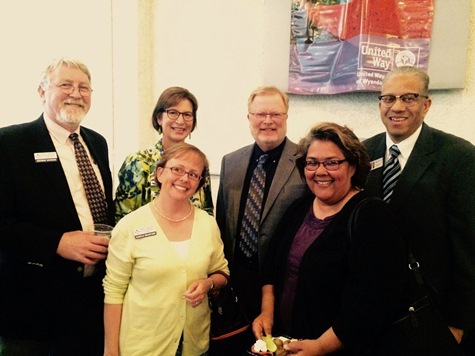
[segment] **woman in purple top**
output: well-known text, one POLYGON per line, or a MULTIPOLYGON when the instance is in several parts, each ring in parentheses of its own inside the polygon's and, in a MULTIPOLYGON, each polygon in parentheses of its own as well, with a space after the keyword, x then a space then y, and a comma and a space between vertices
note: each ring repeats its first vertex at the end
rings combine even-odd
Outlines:
POLYGON ((312 193, 294 202, 283 217, 282 222, 271 242, 271 249, 262 272, 263 282, 262 313, 253 321, 253 332, 258 339, 265 335, 288 335, 301 341, 292 343, 287 347, 301 355, 362 355, 372 345, 402 310, 407 256, 406 246, 386 203, 379 199, 369 199, 359 208, 358 217, 350 238, 348 234, 348 222, 352 212, 367 196, 363 191, 370 168, 369 159, 364 146, 350 129, 333 123, 322 123, 313 127, 299 143, 297 165, 312 193))

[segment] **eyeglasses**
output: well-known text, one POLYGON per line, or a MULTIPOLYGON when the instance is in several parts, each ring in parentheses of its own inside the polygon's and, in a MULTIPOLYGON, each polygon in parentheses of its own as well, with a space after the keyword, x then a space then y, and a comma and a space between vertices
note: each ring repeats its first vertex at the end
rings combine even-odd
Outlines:
POLYGON ((55 85, 65 94, 70 95, 75 91, 76 87, 81 95, 81 96, 86 97, 90 96, 93 90, 89 87, 84 85, 80 85, 77 87, 72 84, 68 83, 61 83, 63 84, 59 84, 55 85))
POLYGON ((341 159, 343 160, 328 160, 320 162, 315 160, 309 160, 305 161, 305 168, 309 171, 315 171, 320 167, 318 166, 323 165, 326 170, 331 171, 335 171, 339 169, 339 168, 342 163, 348 161, 345 159, 341 159))
POLYGON ((187 174, 189 179, 195 181, 199 181, 203 178, 200 175, 194 172, 188 172, 183 169, 184 168, 176 167, 163 167, 165 168, 169 168, 173 174, 180 176, 185 176, 183 175, 187 174))
POLYGON ((169 110, 164 110, 166 113, 169 119, 174 120, 174 121, 178 119, 181 114, 183 118, 186 121, 192 121, 194 117, 194 114, 191 112, 180 112, 176 110, 171 109, 169 110))
POLYGON ((419 97, 428 99, 427 98, 429 97, 416 93, 409 93, 397 96, 393 95, 382 95, 378 96, 378 98, 383 106, 389 107, 393 105, 396 101, 399 97, 401 101, 406 107, 414 105, 419 97))
POLYGON ((268 116, 273 120, 278 120, 286 118, 289 115, 286 113, 250 113, 248 114, 260 120, 265 120, 268 116))

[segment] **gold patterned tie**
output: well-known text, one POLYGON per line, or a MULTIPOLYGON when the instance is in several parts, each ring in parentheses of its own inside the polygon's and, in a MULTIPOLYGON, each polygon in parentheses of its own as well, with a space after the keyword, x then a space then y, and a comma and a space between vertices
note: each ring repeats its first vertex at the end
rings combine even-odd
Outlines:
POLYGON ((72 133, 69 137, 74 142, 75 155, 80 174, 85 190, 86 195, 94 223, 108 223, 107 214, 107 204, 102 190, 96 175, 94 171, 88 156, 76 133, 72 133))
POLYGON ((250 258, 256 254, 258 249, 258 234, 262 209, 266 175, 263 165, 266 161, 268 157, 268 154, 263 154, 259 157, 257 166, 254 170, 250 182, 248 194, 244 211, 240 233, 239 247, 246 257, 250 258))

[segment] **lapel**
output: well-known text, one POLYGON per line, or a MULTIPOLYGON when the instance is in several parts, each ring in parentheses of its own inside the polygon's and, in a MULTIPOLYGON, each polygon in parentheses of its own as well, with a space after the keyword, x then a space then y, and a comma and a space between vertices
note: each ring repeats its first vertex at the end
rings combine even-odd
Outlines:
POLYGON ((383 164, 382 166, 371 171, 368 177, 368 181, 365 190, 371 195, 382 196, 382 175, 383 171, 384 161, 386 150, 386 146, 385 133, 379 135, 373 140, 369 142, 367 141, 364 143, 367 145, 368 151, 370 154, 370 161, 373 162, 382 158, 383 160, 383 164))
POLYGON ((236 157, 235 161, 227 162, 231 165, 228 168, 232 170, 232 174, 226 176, 230 181, 229 183, 231 187, 230 199, 229 203, 232 210, 232 216, 237 217, 232 222, 231 231, 236 231, 237 227, 237 221, 239 214, 240 204, 242 192, 242 188, 245 177, 250 160, 252 155, 253 149, 253 145, 249 145, 241 149, 236 157))
POLYGON ((102 177, 103 177, 103 184, 106 189, 106 184, 109 173, 108 162, 104 160, 107 159, 102 156, 98 150, 100 144, 97 140, 95 136, 90 133, 87 129, 80 127, 80 133, 83 139, 87 146, 93 160, 98 166, 102 177))
MULTIPOLYGON (((78 220, 77 213, 71 196, 69 187, 59 157, 56 162, 40 163, 34 163, 34 171, 38 178, 44 180, 44 184, 50 185, 56 188, 52 190, 56 193, 56 197, 60 207, 68 210, 74 220, 78 220)), ((28 149, 31 150, 32 154, 42 152, 55 152, 55 148, 53 142, 44 122, 43 115, 37 120, 32 122, 31 127, 28 149)), ((56 201, 53 199, 47 199, 50 201, 56 201)))
POLYGON ((406 199, 410 199, 410 194, 422 176, 433 162, 432 158, 430 156, 434 151, 435 149, 432 136, 432 129, 424 123, 419 137, 417 140, 413 150, 403 171, 396 185, 390 204, 394 209, 398 210, 406 199))
POLYGON ((296 168, 295 163, 296 144, 292 142, 286 137, 286 142, 279 161, 277 167, 265 204, 263 212, 261 218, 262 223, 271 209, 280 193, 289 179, 292 173, 296 168))

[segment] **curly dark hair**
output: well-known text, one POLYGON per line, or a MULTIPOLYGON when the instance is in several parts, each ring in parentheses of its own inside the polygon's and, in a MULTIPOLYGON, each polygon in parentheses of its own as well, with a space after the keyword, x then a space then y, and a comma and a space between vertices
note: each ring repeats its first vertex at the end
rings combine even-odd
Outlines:
POLYGON ((370 160, 366 148, 350 128, 346 126, 342 126, 335 123, 327 122, 323 122, 312 127, 306 136, 300 140, 297 149, 297 157, 296 164, 302 179, 305 179, 305 173, 304 173, 306 157, 309 147, 313 142, 318 140, 323 141, 330 141, 337 145, 341 150, 345 158, 351 166, 355 166, 355 172, 351 179, 352 186, 361 190, 365 186, 370 169, 370 160))

